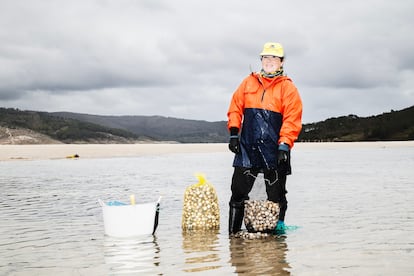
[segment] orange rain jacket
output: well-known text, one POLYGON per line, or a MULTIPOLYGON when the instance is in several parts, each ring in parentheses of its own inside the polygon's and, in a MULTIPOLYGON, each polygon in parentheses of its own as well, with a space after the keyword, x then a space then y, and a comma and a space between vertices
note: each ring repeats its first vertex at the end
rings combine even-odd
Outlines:
POLYGON ((285 76, 281 76, 273 78, 264 78, 258 73, 252 73, 244 79, 233 95, 228 112, 228 128, 234 127, 241 129, 240 138, 240 153, 236 154, 234 161, 233 166, 238 167, 269 169, 277 169, 277 153, 279 143, 283 142, 288 144, 291 149, 301 130, 302 126, 301 120, 302 114, 302 102, 298 91, 291 79, 285 76))

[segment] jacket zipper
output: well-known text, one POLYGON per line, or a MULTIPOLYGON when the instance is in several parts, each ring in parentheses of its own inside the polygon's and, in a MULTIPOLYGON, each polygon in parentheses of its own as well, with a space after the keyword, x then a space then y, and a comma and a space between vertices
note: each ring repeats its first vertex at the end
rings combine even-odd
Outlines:
POLYGON ((266 90, 261 80, 259 79, 261 78, 257 78, 257 79, 262 86, 264 90, 263 91, 261 98, 261 102, 263 102, 265 93, 266 93, 266 90))
MULTIPOLYGON (((260 79, 260 77, 257 78, 257 79, 262 86, 263 88, 263 92, 261 98, 261 102, 263 102, 266 91, 266 89, 264 85, 260 79)), ((276 79, 274 79, 268 87, 269 87, 274 83, 276 79)))
POLYGON ((266 91, 264 88, 261 98, 261 102, 263 102, 265 93, 266 93, 266 91))

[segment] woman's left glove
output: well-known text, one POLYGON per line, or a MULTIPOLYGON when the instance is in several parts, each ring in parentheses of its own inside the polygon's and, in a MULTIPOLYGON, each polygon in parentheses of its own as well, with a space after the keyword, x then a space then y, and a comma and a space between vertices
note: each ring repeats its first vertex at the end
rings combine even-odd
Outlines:
POLYGON ((285 175, 290 174, 290 150, 288 145, 284 143, 280 143, 278 149, 278 173, 281 174, 285 175))

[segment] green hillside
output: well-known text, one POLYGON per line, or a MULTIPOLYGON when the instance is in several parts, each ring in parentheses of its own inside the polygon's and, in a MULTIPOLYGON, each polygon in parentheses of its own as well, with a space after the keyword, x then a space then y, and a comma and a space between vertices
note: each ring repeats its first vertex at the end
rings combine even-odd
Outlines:
POLYGON ((379 115, 362 118, 355 115, 351 115, 328 119, 324 121, 320 122, 303 125, 303 128, 298 140, 303 142, 310 141, 393 141, 414 140, 414 106, 398 111, 393 111, 379 115))
POLYGON ((147 136, 159 141, 174 141, 182 143, 224 143, 228 141, 228 133, 225 121, 210 122, 201 120, 193 120, 159 116, 107 116, 84 114, 64 112, 52 113, 53 114, 65 118, 70 118, 101 125, 107 127, 121 129, 128 131, 140 136, 147 136))
POLYGON ((137 140, 140 137, 124 130, 110 128, 99 125, 73 119, 54 116, 46 112, 28 111, 21 111, 17 109, 9 108, 0 108, 0 126, 10 128, 16 128, 29 129, 46 135, 56 140, 66 143, 89 143, 87 142, 102 143, 122 141, 125 142, 137 140))
MULTIPOLYGON (((158 116, 104 116, 64 112, 54 113, 31 111, 23 111, 11 108, 0 108, 0 127, 28 129, 46 135, 63 143, 133 143, 143 141, 173 141, 183 143, 226 143, 229 136, 225 121, 211 122, 206 121, 181 119, 158 116)), ((414 140, 414 106, 402 110, 389 112, 374 116, 362 118, 355 115, 351 115, 328 119, 320 122, 304 124, 298 140, 300 142, 343 141, 349 142, 356 141, 397 141, 414 140)))

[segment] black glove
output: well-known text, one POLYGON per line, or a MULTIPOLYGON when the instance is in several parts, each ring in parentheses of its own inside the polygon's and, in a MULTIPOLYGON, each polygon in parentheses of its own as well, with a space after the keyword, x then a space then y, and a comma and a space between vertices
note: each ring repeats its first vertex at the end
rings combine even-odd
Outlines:
POLYGON ((290 174, 290 153, 289 146, 286 144, 282 143, 279 145, 278 152, 278 173, 283 174, 283 175, 290 174))
POLYGON ((230 130, 230 139, 228 147, 229 147, 230 151, 231 151, 236 154, 240 152, 240 145, 238 133, 239 129, 235 127, 231 127, 230 130))
POLYGON ((231 151, 236 154, 240 152, 240 145, 239 138, 237 137, 231 137, 229 143, 229 147, 230 151, 231 151))

